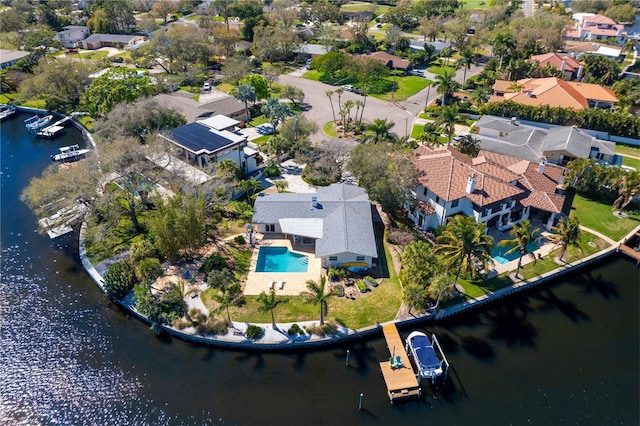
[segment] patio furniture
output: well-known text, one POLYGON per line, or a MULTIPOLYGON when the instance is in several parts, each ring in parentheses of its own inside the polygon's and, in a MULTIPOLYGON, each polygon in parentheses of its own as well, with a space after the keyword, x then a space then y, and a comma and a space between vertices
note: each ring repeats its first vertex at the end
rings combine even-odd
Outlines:
POLYGON ((284 284, 284 282, 282 278, 280 277, 277 284, 277 289, 282 290, 283 290, 284 284))
POLYGON ((270 289, 270 290, 274 288, 274 281, 271 277, 267 284, 268 289, 270 289))

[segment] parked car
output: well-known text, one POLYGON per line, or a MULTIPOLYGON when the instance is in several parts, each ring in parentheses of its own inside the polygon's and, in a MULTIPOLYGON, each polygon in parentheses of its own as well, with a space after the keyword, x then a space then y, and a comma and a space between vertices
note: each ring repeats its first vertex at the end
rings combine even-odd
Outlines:
POLYGON ((211 91, 211 83, 207 82, 205 82, 203 86, 203 91, 207 92, 211 91))
POLYGON ((122 57, 114 57, 110 60, 114 63, 123 63, 124 61, 122 57))
POLYGON ((341 88, 346 91, 352 92, 354 91, 354 87, 351 85, 342 85, 341 88))
POLYGON ((364 91, 358 88, 354 88, 353 91, 355 93, 359 95, 364 95, 364 91))

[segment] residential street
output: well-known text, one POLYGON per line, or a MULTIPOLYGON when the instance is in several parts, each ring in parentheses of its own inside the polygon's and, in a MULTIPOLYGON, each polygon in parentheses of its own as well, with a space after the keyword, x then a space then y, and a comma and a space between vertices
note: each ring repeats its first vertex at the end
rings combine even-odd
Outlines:
MULTIPOLYGON (((414 95, 405 101, 393 102, 384 101, 370 96, 366 97, 366 104, 364 112, 364 121, 372 121, 377 118, 385 118, 395 123, 391 131, 401 136, 410 134, 413 121, 424 108, 428 97, 431 103, 438 95, 435 87, 431 86, 414 95)), ((331 138, 322 133, 322 126, 333 119, 331 104, 326 94, 329 91, 335 91, 338 87, 300 77, 297 71, 292 75, 280 75, 278 83, 285 85, 292 85, 301 89, 305 92, 305 101, 311 108, 304 114, 317 123, 319 127, 318 132, 311 136, 312 142, 320 142, 331 138)), ((341 103, 347 100, 365 100, 363 96, 350 92, 345 91, 341 96, 341 103)), ((481 71, 483 66, 474 65, 467 72, 467 79, 481 71)), ((338 118, 338 96, 333 94, 333 107, 338 118)), ((454 76, 457 81, 462 82, 463 70, 458 70, 454 76)), ((429 75, 431 80, 435 80, 435 75, 429 75)))

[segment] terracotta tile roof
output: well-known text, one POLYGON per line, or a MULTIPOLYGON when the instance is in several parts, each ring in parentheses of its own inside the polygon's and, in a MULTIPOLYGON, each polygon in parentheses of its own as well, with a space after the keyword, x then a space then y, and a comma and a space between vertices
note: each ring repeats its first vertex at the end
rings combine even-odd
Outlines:
POLYGON ((392 66, 397 69, 401 69, 405 70, 410 67, 410 61, 401 58, 382 51, 378 51, 368 54, 367 56, 378 60, 382 62, 386 65, 391 62, 392 66))
POLYGON ((517 84, 521 89, 517 92, 513 91, 513 82, 497 79, 492 89, 497 92, 503 92, 505 96, 492 96, 489 102, 500 102, 504 100, 511 100, 518 103, 535 106, 540 105, 548 105, 552 107, 561 107, 577 109, 589 108, 588 100, 595 100, 616 103, 617 98, 612 90, 595 84, 566 81, 555 77, 548 78, 531 78, 518 80, 517 84))
POLYGON ((597 15, 591 16, 585 16, 582 21, 584 26, 584 24, 599 25, 617 25, 617 23, 612 19, 604 15, 598 14, 597 15))
POLYGON ((466 198, 478 207, 486 206, 510 198, 519 200, 524 207, 531 206, 542 210, 559 213, 564 201, 564 196, 555 194, 555 190, 563 171, 562 167, 546 164, 543 175, 538 172, 538 164, 505 155, 483 151, 475 159, 468 161, 460 161, 457 149, 443 147, 432 149, 421 145, 414 152, 412 159, 417 171, 420 184, 444 200, 449 201, 466 198), (466 192, 467 182, 470 175, 475 175, 476 183, 474 192, 470 194, 466 192))
POLYGON ((549 53, 545 54, 531 56, 530 61, 533 62, 538 61, 540 67, 544 67, 546 64, 549 64, 557 70, 561 70, 563 61, 565 61, 564 70, 572 72, 578 70, 581 64, 581 62, 571 57, 567 56, 561 56, 556 53, 549 53))

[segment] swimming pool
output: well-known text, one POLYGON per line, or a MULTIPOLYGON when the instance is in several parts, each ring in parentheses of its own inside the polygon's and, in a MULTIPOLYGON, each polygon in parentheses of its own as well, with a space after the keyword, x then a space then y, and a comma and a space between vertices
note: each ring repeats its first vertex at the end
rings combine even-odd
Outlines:
POLYGON ((287 247, 260 247, 255 272, 308 272, 308 256, 291 252, 289 251, 287 247))
MULTIPOLYGON (((517 259, 520 255, 519 251, 517 250, 514 252, 507 255, 504 254, 514 246, 506 247, 495 246, 491 252, 491 256, 493 259, 493 261, 499 264, 504 264, 517 259)), ((528 252, 532 252, 540 247, 540 244, 536 241, 528 243, 527 248, 528 252)))

